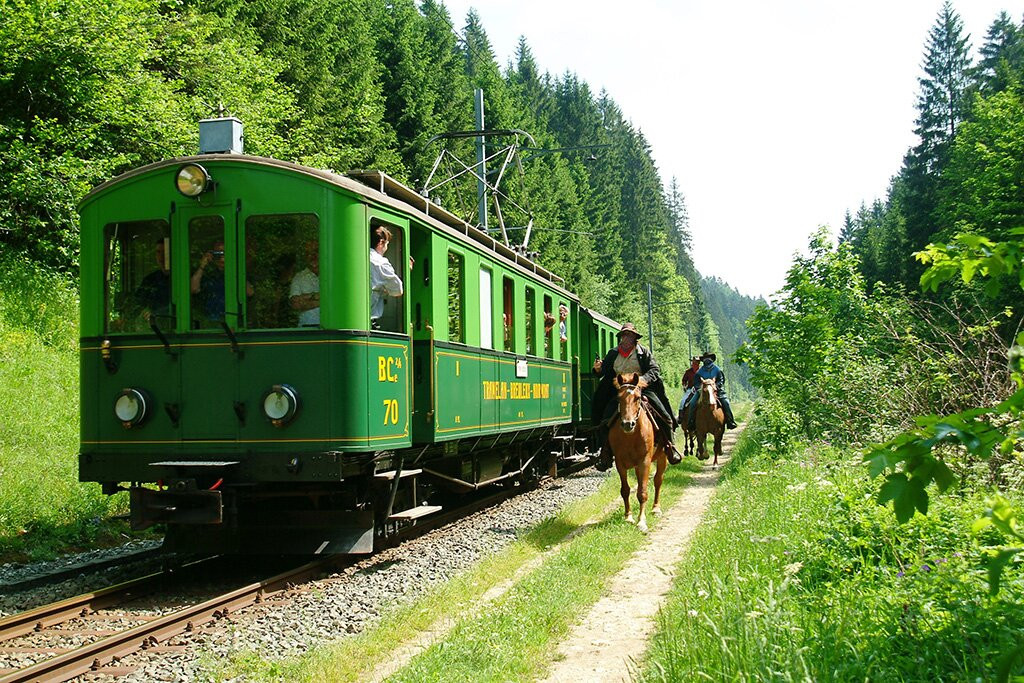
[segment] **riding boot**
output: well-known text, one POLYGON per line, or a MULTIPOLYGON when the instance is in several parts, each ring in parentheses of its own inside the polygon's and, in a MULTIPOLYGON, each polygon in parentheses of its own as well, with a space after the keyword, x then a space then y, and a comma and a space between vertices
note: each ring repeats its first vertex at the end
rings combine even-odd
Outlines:
POLYGON ((737 425, 734 419, 732 409, 729 400, 724 397, 720 397, 725 415, 726 421, 726 427, 730 429, 736 429, 737 425))
POLYGON ((609 443, 605 441, 601 448, 598 459, 594 466, 596 470, 603 472, 608 470, 613 465, 613 454, 609 443))
POLYGON ((598 428, 598 442, 602 444, 599 453, 599 457, 594 467, 599 471, 606 471, 612 466, 613 460, 612 450, 608 441, 608 436, 609 430, 603 422, 598 428))
POLYGON ((694 432, 696 429, 696 401, 692 401, 689 407, 688 422, 688 427, 689 431, 694 432))
POLYGON ((669 433, 666 438, 666 442, 665 449, 668 462, 673 465, 679 464, 682 460, 682 455, 674 445, 671 433, 669 433))
POLYGON ((682 461, 682 456, 673 443, 673 427, 671 415, 657 414, 660 424, 659 431, 663 433, 664 447, 669 463, 673 465, 678 464, 682 461), (667 425, 665 422, 666 418, 668 421, 667 425))

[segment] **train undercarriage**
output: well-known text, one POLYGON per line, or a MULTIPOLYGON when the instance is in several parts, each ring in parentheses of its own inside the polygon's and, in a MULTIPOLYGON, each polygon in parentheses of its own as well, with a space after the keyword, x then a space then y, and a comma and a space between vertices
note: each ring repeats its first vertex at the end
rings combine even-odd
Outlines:
MULTIPOLYGON (((529 487, 547 477, 556 477, 587 466, 593 461, 592 436, 571 426, 537 429, 393 451, 342 454, 335 482, 308 482, 260 481, 236 476, 241 462, 223 459, 155 462, 163 472, 156 488, 136 483, 130 487, 132 528, 139 530, 161 525, 165 528, 165 550, 182 553, 280 554, 363 554, 385 547, 403 531, 442 512, 452 512, 501 488, 529 487)), ((295 456, 290 463, 301 469, 303 459, 295 456)))

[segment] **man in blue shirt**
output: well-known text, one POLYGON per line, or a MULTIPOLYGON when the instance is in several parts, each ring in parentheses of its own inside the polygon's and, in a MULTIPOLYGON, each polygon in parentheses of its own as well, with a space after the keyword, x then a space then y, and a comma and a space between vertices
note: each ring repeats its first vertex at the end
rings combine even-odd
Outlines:
MULTIPOLYGON (((717 356, 713 353, 707 352, 701 356, 702 367, 694 374, 693 387, 698 390, 703 379, 714 379, 717 387, 717 397, 722 404, 726 420, 726 428, 735 429, 736 425, 731 407, 725 392, 725 378, 724 373, 716 364, 717 356)), ((696 406, 699 401, 693 400, 690 405, 688 420, 690 430, 695 429, 696 413, 696 406)))

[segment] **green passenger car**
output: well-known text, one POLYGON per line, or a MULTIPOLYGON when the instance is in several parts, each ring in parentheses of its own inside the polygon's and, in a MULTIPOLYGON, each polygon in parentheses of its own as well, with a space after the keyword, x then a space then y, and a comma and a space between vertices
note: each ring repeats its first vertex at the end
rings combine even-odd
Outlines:
POLYGON ((134 526, 166 525, 168 547, 191 550, 313 552, 369 552, 379 536, 457 502, 486 484, 532 479, 577 459, 579 418, 588 416, 589 356, 606 346, 612 321, 586 311, 558 277, 379 172, 344 175, 227 150, 197 156, 164 161, 130 171, 96 188, 81 203, 81 480, 101 483, 109 494, 129 486, 134 526), (383 226, 391 235, 379 266, 371 266, 371 233, 383 226), (372 268, 400 281, 401 295, 371 290, 372 268))

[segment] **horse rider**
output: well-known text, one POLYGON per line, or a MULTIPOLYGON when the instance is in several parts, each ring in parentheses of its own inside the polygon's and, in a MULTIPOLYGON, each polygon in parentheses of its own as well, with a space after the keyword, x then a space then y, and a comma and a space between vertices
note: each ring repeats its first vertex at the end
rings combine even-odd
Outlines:
MULTIPOLYGON (((733 429, 737 427, 730 404, 725 391, 725 374, 716 364, 717 357, 715 353, 707 352, 700 356, 703 366, 695 372, 693 383, 693 388, 699 393, 701 381, 705 379, 713 379, 716 383, 718 400, 721 402, 725 416, 727 428, 733 429)), ((688 418, 688 428, 694 431, 696 420, 696 409, 697 401, 691 401, 688 418)))
POLYGON ((684 393, 679 406, 677 421, 680 425, 684 423, 688 404, 697 394, 693 384, 693 379, 702 362, 699 356, 693 356, 691 359, 691 367, 685 372, 681 382, 684 393))
POLYGON ((682 458, 672 441, 672 430, 677 426, 668 408, 669 404, 659 368, 650 350, 638 343, 641 336, 632 323, 625 323, 618 333, 619 345, 609 351, 604 359, 596 361, 593 368, 594 373, 600 375, 601 379, 592 400, 592 422, 598 426, 599 441, 602 445, 599 459, 595 467, 600 471, 608 470, 612 463, 612 454, 608 441, 608 422, 616 412, 618 407, 612 382, 617 375, 637 374, 648 383, 643 392, 662 424, 659 429, 666 442, 666 454, 671 464, 678 464, 682 458))

